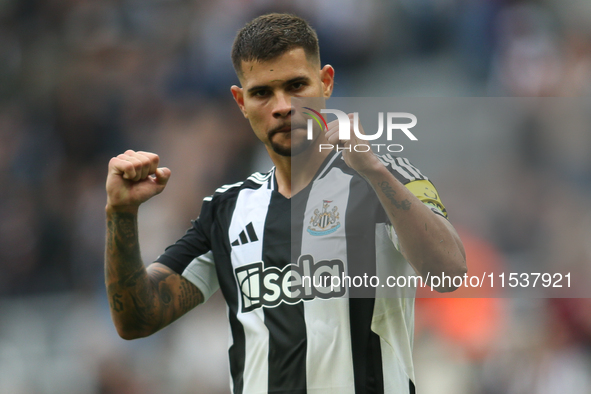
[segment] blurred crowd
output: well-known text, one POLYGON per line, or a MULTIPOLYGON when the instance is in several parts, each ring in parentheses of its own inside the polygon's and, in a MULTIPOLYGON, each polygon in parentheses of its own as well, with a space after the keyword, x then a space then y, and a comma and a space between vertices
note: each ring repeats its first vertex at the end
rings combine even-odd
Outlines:
MULTIPOLYGON (((319 34, 322 61, 337 69, 335 96, 433 96, 578 97, 583 106, 591 92, 591 3, 587 0, 512 1, 508 0, 219 0, 1 0, 0 5, 0 333, 0 393, 228 393, 225 309, 220 295, 154 337, 125 344, 111 326, 103 282, 105 179, 108 159, 127 149, 155 151, 173 174, 166 191, 140 209, 140 239, 144 261, 148 263, 179 237, 199 213, 201 199, 222 184, 240 181, 253 171, 267 171, 271 164, 231 98, 229 87, 238 83, 229 57, 235 32, 254 16, 271 11, 294 12, 308 19, 319 34)), ((467 246, 469 264, 519 268, 526 262, 562 262, 567 266, 591 266, 591 154, 590 111, 571 114, 568 107, 557 109, 570 120, 568 128, 548 106, 540 105, 514 130, 489 139, 503 148, 493 161, 478 163, 486 181, 477 189, 456 172, 438 174, 436 185, 450 185, 444 200, 467 246)), ((591 304, 588 299, 457 299, 417 299, 416 364, 419 393, 514 394, 591 393, 591 304)))

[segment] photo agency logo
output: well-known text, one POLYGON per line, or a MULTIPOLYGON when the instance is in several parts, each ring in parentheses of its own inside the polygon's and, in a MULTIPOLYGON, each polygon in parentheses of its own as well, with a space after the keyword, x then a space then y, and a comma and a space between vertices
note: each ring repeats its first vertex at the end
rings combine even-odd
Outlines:
MULTIPOLYGON (((322 114, 333 114, 337 117, 339 128, 339 141, 346 141, 351 139, 351 124, 349 116, 345 112, 334 109, 321 109, 319 112, 309 107, 302 107, 311 112, 302 112, 312 118, 307 120, 307 139, 312 141, 314 120, 324 133, 329 128, 326 120, 322 114)), ((392 142, 395 134, 393 133, 397 130, 401 131, 407 138, 413 141, 418 141, 417 137, 409 130, 417 125, 417 117, 411 113, 401 112, 386 112, 386 141, 392 142), (401 119, 411 120, 404 123, 394 123, 401 119)), ((346 150, 360 152, 368 152, 374 147, 377 153, 384 152, 397 153, 403 151, 404 147, 400 144, 390 143, 364 143, 360 144, 356 144, 345 147, 340 145, 324 144, 319 144, 319 151, 336 149, 338 151, 346 150)), ((384 112, 378 112, 378 131, 373 134, 364 134, 359 131, 359 114, 355 111, 353 119, 353 131, 358 139, 365 141, 374 141, 379 139, 384 134, 384 112)))

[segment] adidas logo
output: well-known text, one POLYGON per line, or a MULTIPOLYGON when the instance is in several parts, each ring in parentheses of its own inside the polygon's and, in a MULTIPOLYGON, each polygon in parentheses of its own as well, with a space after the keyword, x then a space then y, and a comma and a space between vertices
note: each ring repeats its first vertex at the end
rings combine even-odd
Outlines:
POLYGON ((252 222, 246 226, 245 230, 242 230, 240 234, 239 233, 239 238, 232 242, 231 245, 233 246, 237 246, 246 244, 249 242, 253 242, 258 241, 258 238, 254 229, 252 222))

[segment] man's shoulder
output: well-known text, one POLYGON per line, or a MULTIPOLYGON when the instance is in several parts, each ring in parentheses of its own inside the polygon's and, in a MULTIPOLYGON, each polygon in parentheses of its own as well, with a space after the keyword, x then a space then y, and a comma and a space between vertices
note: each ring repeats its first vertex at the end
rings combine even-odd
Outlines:
POLYGON ((204 198, 204 202, 217 201, 224 201, 224 200, 236 198, 240 191, 246 189, 258 189, 262 187, 268 187, 270 182, 272 182, 272 177, 274 172, 274 168, 266 173, 256 172, 252 174, 243 181, 237 182, 236 183, 223 185, 216 189, 213 195, 208 196, 204 198))

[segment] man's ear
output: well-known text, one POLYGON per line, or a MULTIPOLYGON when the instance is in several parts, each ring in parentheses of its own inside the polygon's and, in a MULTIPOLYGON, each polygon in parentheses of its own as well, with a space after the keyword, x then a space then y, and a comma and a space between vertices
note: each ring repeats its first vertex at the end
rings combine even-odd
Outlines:
POLYGON ((331 96, 334 86, 334 77, 335 71, 332 66, 327 64, 320 71, 320 77, 323 84, 323 94, 325 98, 329 98, 331 96))
POLYGON ((235 85, 231 86, 231 91, 234 99, 244 116, 246 118, 248 118, 248 116, 245 109, 244 103, 243 88, 241 88, 235 85))

